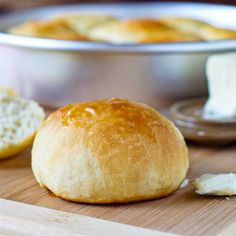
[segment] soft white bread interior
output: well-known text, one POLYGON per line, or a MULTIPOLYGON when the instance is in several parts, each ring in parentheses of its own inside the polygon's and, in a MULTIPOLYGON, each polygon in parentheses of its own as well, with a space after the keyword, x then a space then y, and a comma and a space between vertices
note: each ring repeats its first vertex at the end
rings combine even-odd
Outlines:
POLYGON ((23 99, 14 95, 13 91, 0 89, 0 159, 4 158, 9 157, 18 153, 31 144, 32 144, 35 133, 38 128, 42 122, 45 116, 43 109, 39 106, 36 102, 23 99))
POLYGON ((236 174, 230 173, 228 174, 205 174, 195 180, 193 183, 196 193, 203 195, 205 194, 208 195, 214 195, 223 196, 230 195, 228 196, 235 195, 236 195, 236 174))
POLYGON ((56 195, 66 200, 91 203, 109 203, 128 202, 159 198, 170 194, 177 190, 185 177, 189 166, 187 147, 181 134, 172 123, 149 106, 124 99, 111 99, 73 104, 60 109, 52 114, 43 124, 37 133, 32 150, 32 167, 34 175, 41 186, 50 190, 56 195))

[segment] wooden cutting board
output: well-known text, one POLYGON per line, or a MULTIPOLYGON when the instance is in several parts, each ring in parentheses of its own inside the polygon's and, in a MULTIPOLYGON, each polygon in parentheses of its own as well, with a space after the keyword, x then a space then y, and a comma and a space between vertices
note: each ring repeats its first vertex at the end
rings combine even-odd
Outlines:
MULTIPOLYGON (((17 156, 0 161, 0 198, 41 206, 86 216, 90 216, 103 219, 145 228, 185 235, 236 235, 236 197, 227 198, 223 197, 209 197, 196 195, 192 190, 190 185, 179 190, 171 196, 157 200, 128 204, 104 205, 93 205, 73 203, 62 200, 56 197, 48 191, 39 187, 34 178, 31 169, 30 148, 17 156)), ((236 172, 236 144, 225 147, 207 147, 188 144, 190 157, 190 167, 188 178, 192 179, 204 173, 232 172, 236 172)))
POLYGON ((76 214, 69 213, 62 211, 36 206, 0 198, 0 235, 18 236, 29 235, 40 236, 44 235, 57 236, 92 236, 96 235, 103 236, 109 236, 113 235, 118 236, 122 236, 126 235, 133 236, 177 236, 179 235, 159 231, 142 228, 114 222, 76 214))

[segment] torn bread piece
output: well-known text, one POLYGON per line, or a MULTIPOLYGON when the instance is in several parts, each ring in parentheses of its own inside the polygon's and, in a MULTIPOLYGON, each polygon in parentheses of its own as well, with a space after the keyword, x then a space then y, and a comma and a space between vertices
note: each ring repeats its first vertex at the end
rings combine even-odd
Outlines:
POLYGON ((194 189, 195 187, 195 192, 201 195, 210 195, 225 196, 229 196, 236 195, 236 175, 235 173, 231 173, 225 174, 221 173, 223 174, 205 174, 196 179, 193 183, 194 189))
POLYGON ((45 117, 45 114, 43 110, 36 102, 18 97, 14 94, 12 90, 1 89, 0 92, 0 159, 6 158, 14 155, 20 152, 28 146, 32 144, 35 134, 45 117))

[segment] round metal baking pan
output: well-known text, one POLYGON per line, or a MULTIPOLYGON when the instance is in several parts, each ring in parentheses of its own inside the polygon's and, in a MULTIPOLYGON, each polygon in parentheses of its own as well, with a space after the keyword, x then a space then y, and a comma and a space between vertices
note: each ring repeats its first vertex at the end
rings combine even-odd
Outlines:
POLYGON ((109 43, 87 42, 71 41, 50 39, 19 36, 5 33, 6 29, 22 21, 33 19, 43 19, 46 17, 59 14, 65 12, 78 12, 82 13, 90 12, 98 14, 104 14, 113 15, 121 18, 128 17, 159 17, 167 15, 183 16, 205 20, 222 27, 236 29, 236 7, 223 5, 218 5, 197 3, 139 3, 133 4, 82 4, 39 8, 32 10, 27 10, 0 17, 1 24, 0 29, 0 43, 10 45, 31 48, 54 50, 61 50, 95 52, 100 52, 147 53, 173 53, 210 52, 212 51, 219 52, 223 50, 236 50, 236 40, 224 40, 200 42, 168 43, 142 44, 122 44, 118 45, 109 43))
POLYGON ((18 90, 23 96, 37 100, 41 104, 52 106, 60 106, 78 101, 115 97, 123 97, 143 102, 158 108, 184 98, 207 95, 207 84, 205 76, 205 67, 207 58, 212 55, 236 51, 236 40, 229 40, 205 42, 174 43, 138 44, 117 45, 105 43, 69 41, 17 36, 6 33, 7 28, 32 19, 44 19, 62 13, 77 12, 81 14, 87 13, 94 14, 108 14, 123 18, 142 17, 161 17, 171 15, 200 19, 220 27, 236 29, 236 8, 231 6, 195 3, 137 3, 133 4, 81 4, 61 6, 57 6, 14 12, 0 17, 0 59, 1 81, 3 85, 10 86, 18 90))

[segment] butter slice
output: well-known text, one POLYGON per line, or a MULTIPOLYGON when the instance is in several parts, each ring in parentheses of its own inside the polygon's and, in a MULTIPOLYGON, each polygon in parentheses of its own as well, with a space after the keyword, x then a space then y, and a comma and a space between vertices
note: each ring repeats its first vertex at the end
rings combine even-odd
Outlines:
POLYGON ((207 62, 206 70, 208 82, 209 98, 205 105, 203 112, 203 118, 214 119, 226 119, 236 117, 236 53, 230 53, 226 54, 216 55, 210 57, 207 62))
POLYGON ((201 195, 208 195, 227 196, 236 195, 236 174, 232 173, 228 173, 230 174, 205 174, 196 179, 193 183, 193 184, 195 188, 195 192, 201 195))

